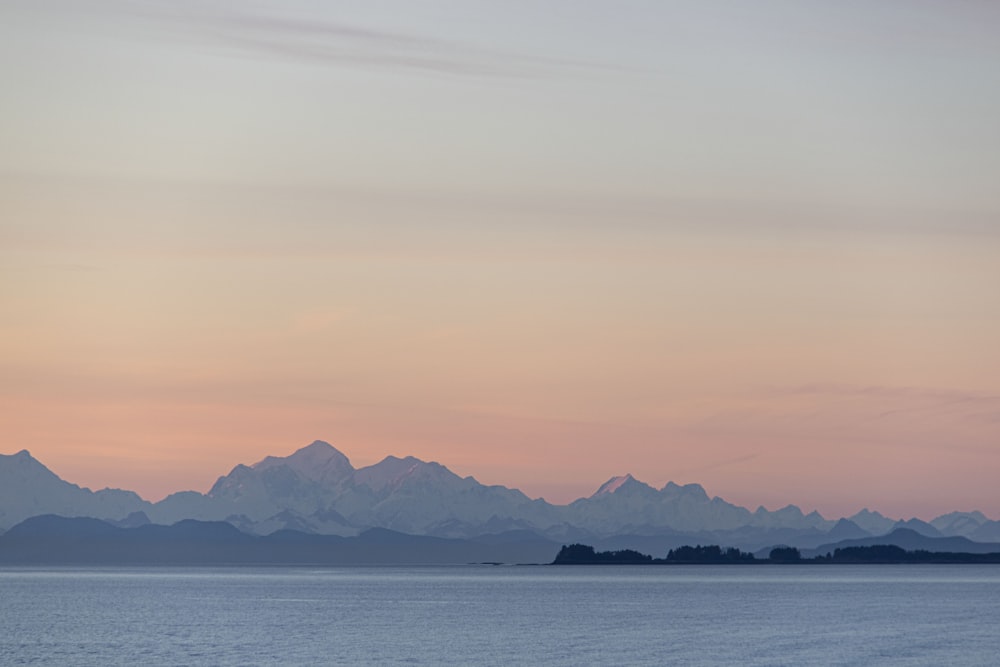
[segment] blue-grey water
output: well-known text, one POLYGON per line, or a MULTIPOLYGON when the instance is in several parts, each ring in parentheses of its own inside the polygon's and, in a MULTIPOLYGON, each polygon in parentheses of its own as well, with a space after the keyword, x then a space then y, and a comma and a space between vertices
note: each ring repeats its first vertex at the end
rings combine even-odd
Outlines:
POLYGON ((540 567, 298 568, 0 568, 0 665, 733 665, 999 665, 1000 656, 1000 567, 996 566, 827 566, 540 567))

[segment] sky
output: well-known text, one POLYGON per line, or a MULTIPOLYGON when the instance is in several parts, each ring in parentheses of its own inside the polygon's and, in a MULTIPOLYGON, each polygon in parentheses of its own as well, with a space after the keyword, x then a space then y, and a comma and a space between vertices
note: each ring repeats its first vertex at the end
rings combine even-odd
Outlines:
POLYGON ((361 467, 391 454, 440 461, 457 473, 562 503, 591 493, 610 476, 629 473, 653 485, 696 482, 732 503, 776 509, 790 503, 837 518, 868 507, 900 519, 975 509, 1000 517, 1000 3, 972 0, 616 1, 7 0, 0 5, 0 453, 26 449, 63 478, 84 486, 129 488, 154 501, 183 488, 203 491, 233 467, 326 439, 361 467))

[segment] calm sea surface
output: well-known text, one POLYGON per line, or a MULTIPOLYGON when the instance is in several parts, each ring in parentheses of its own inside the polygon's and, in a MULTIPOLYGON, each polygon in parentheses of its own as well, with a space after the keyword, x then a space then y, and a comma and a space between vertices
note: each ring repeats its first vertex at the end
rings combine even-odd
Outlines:
POLYGON ((301 568, 0 568, 0 665, 362 665, 366 664, 477 665, 1000 665, 1000 566, 931 566, 497 567, 301 568))

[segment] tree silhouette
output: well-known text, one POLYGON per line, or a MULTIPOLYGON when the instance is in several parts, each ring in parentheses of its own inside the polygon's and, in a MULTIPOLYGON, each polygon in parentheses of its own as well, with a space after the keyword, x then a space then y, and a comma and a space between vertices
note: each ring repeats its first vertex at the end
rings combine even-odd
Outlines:
POLYGON ((652 557, 630 549, 614 551, 596 552, 592 546, 580 544, 573 544, 567 546, 563 546, 552 564, 647 564, 653 562, 652 557))
POLYGON ((778 563, 797 563, 802 561, 800 550, 793 547, 776 547, 770 551, 769 556, 770 561, 778 563))

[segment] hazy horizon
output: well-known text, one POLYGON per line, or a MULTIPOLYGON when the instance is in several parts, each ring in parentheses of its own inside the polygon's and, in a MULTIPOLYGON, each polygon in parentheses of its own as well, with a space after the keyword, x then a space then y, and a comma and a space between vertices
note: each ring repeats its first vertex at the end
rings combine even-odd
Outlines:
POLYGON ((360 468, 394 454, 441 462, 455 472, 561 503, 590 494, 608 477, 629 473, 652 485, 696 483, 732 503, 850 516, 864 506, 901 519, 976 509, 996 518, 1000 505, 1000 135, 1000 4, 903 0, 834 3, 649 1, 549 3, 238 1, 10 0, 0 10, 0 451, 27 450, 66 480, 91 488, 124 487, 153 499, 184 488, 205 491, 234 465, 286 454, 318 438, 337 446, 360 468))

